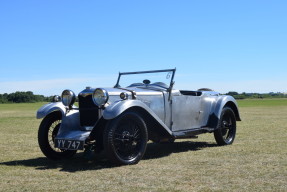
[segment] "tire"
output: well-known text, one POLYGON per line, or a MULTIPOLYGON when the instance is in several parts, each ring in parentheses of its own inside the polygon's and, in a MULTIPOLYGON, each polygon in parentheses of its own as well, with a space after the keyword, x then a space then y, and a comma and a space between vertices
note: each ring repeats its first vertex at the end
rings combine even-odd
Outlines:
POLYGON ((236 134, 236 120, 235 115, 232 109, 228 107, 224 107, 221 114, 218 124, 215 131, 214 132, 214 136, 216 141, 218 145, 228 145, 232 144, 235 138, 236 134))
POLYGON ((62 150, 54 147, 54 140, 59 130, 61 123, 61 113, 57 112, 53 112, 45 117, 42 121, 39 127, 38 134, 38 143, 41 150, 44 155, 48 158, 53 160, 57 160, 69 158, 73 156, 76 152, 75 150, 62 150))
POLYGON ((103 137, 105 151, 108 158, 111 162, 117 165, 125 165, 136 164, 141 160, 144 155, 146 149, 148 138, 148 134, 146 125, 143 119, 137 113, 133 112, 125 112, 118 117, 110 121, 106 126, 104 133, 104 139, 103 137))

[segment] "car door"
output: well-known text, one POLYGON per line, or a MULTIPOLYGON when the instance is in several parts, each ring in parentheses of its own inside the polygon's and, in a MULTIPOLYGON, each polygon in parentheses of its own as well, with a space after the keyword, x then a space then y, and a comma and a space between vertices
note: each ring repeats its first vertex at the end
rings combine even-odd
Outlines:
POLYGON ((172 96, 172 108, 171 112, 172 116, 172 131, 179 131, 197 128, 202 127, 198 124, 200 124, 200 119, 201 113, 202 111, 200 110, 201 106, 201 97, 199 96, 187 95, 177 94, 172 96))

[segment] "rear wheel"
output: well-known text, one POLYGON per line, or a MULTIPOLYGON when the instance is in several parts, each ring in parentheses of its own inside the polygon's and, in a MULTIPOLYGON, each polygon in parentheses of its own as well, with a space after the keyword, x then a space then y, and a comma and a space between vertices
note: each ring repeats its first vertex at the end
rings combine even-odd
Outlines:
POLYGON ((235 115, 232 109, 228 107, 224 107, 221 114, 220 119, 218 123, 217 127, 214 133, 214 136, 216 141, 218 145, 227 145, 232 144, 235 138, 236 132, 236 120, 235 115))
POLYGON ((107 125, 104 132, 104 147, 107 155, 110 161, 118 165, 122 165, 135 164, 139 162, 142 158, 145 152, 148 139, 148 135, 146 125, 144 121, 137 113, 133 112, 125 112, 118 117, 110 121, 107 125))
POLYGON ((45 117, 42 121, 39 128, 38 133, 38 141, 40 148, 44 155, 50 159, 55 160, 63 159, 72 157, 76 152, 75 150, 62 150, 54 147, 54 141, 56 136, 57 136, 61 123, 61 113, 57 112, 54 112, 45 117))

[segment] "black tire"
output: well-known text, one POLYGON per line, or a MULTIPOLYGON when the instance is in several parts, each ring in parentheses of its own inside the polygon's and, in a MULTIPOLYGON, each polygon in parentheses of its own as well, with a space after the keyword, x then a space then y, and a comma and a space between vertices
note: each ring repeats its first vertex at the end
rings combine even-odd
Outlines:
POLYGON ((57 148, 54 147, 54 140, 57 134, 61 124, 61 113, 59 112, 53 112, 44 118, 41 123, 39 127, 38 134, 38 142, 41 150, 46 157, 53 160, 57 160, 69 158, 73 156, 76 152, 75 150, 61 150, 57 148))
POLYGON ((235 115, 232 109, 228 107, 224 107, 221 114, 217 127, 214 133, 214 136, 216 141, 218 145, 227 145, 232 144, 235 138, 236 134, 236 120, 235 115))
POLYGON ((117 165, 123 165, 136 164, 141 160, 144 155, 146 149, 148 138, 148 134, 146 125, 143 119, 137 113, 133 112, 125 112, 118 117, 110 121, 105 128, 103 142, 104 140, 104 148, 107 156, 109 160, 113 163, 117 165))

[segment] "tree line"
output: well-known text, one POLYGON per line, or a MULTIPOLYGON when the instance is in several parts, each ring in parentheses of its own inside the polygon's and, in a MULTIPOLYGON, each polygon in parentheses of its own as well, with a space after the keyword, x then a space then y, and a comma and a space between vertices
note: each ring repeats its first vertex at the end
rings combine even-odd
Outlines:
POLYGON ((234 97, 236 99, 253 99, 260 98, 258 99, 271 98, 287 98, 287 94, 285 93, 278 92, 276 93, 272 92, 268 93, 262 93, 264 94, 258 93, 245 93, 247 92, 240 93, 233 91, 229 91, 231 92, 226 93, 226 95, 230 95, 234 97))
MULTIPOLYGON (((21 92, 17 91, 18 92, 7 94, 8 93, 0 94, 0 103, 26 103, 45 102, 51 102, 53 97, 54 96, 45 97, 47 96, 39 95, 34 95, 33 92, 29 91, 25 92, 21 92)), ((281 93, 276 93, 272 92, 263 94, 255 93, 248 93, 242 92, 244 93, 240 93, 233 91, 229 91, 231 92, 226 93, 226 95, 230 95, 232 96, 236 99, 247 99, 258 98, 262 99, 267 98, 287 98, 287 94, 281 93)))
POLYGON ((21 92, 17 91, 18 92, 7 94, 8 93, 0 94, 0 103, 27 103, 44 102, 48 102, 52 101, 52 96, 48 97, 46 97, 42 95, 34 95, 33 92, 29 91, 25 92, 21 92))

